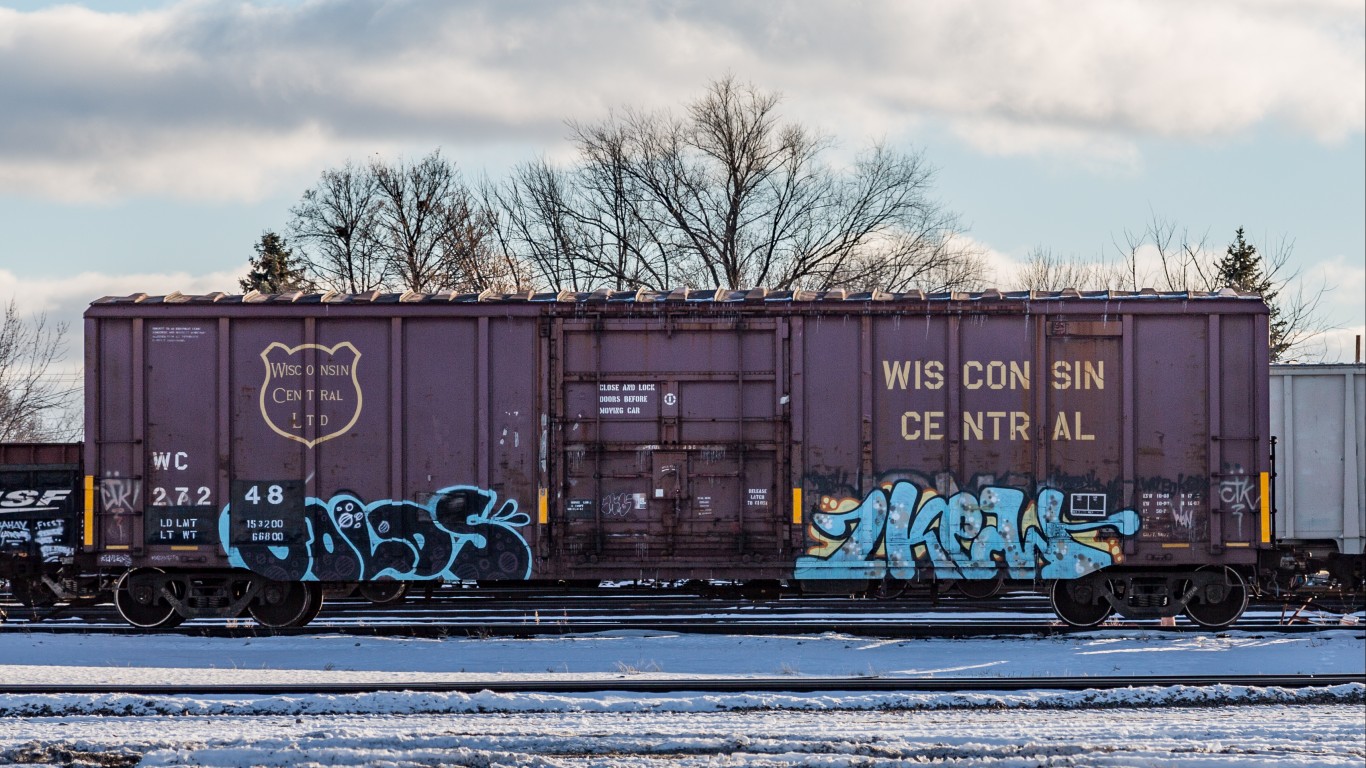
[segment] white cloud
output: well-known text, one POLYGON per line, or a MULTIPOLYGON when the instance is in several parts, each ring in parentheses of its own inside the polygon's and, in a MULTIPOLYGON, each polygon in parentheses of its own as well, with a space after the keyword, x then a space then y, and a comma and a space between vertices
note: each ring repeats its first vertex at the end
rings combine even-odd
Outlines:
POLYGON ((1031 124, 1003 119, 984 118, 953 120, 952 125, 954 133, 971 146, 984 154, 1003 155, 1037 154, 1072 158, 1075 163, 1110 174, 1130 174, 1138 171, 1141 164, 1138 149, 1131 140, 1100 132, 1047 124, 1031 124))
POLYGON ((314 123, 274 132, 259 132, 248 129, 209 129, 187 133, 171 127, 136 131, 115 124, 103 129, 97 147, 88 150, 85 160, 30 156, 0 162, 0 189, 35 191, 54 201, 69 203, 97 202, 133 196, 163 196, 201 200, 255 200, 296 175, 308 175, 329 164, 337 155, 363 157, 374 150, 393 151, 397 146, 391 142, 362 146, 335 138, 314 123))
POLYGON ((184 294, 207 294, 216 292, 239 293, 238 281, 247 271, 245 267, 237 270, 197 274, 186 272, 126 274, 115 275, 90 271, 67 276, 49 277, 18 276, 8 270, 0 269, 0 304, 6 304, 12 299, 20 313, 30 317, 44 314, 51 323, 66 323, 76 337, 80 336, 82 327, 81 318, 89 303, 103 296, 125 296, 137 293, 163 295, 178 291, 184 294))
POLYGON ((204 199, 256 200, 318 165, 375 152, 441 145, 449 149, 521 140, 542 148, 563 139, 565 118, 597 119, 612 105, 675 106, 696 94, 706 81, 728 71, 786 94, 789 113, 853 140, 901 132, 917 120, 940 119, 985 152, 1066 156, 1109 170, 1134 166, 1136 137, 1223 138, 1271 122, 1327 143, 1360 133, 1366 120, 1363 8, 1359 2, 1302 4, 1128 0, 1099 4, 1080 0, 837 3, 638 4, 619 0, 527 3, 339 0, 263 6, 204 0, 133 15, 66 7, 27 13, 0 9, 0 100, 8 113, 0 125, 0 192, 82 200, 164 195, 204 199))

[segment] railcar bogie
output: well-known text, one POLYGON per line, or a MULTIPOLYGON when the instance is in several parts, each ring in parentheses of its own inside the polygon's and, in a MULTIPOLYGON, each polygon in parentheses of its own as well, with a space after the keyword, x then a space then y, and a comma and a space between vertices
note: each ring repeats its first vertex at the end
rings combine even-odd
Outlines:
POLYGON ((1065 622, 1074 626, 1095 626, 1114 613, 1129 619, 1171 618, 1183 614, 1195 623, 1208 628, 1223 628, 1235 622, 1247 607, 1251 593, 1248 581, 1239 569, 1226 566, 1210 565, 1188 570, 1182 569, 1143 572, 1121 571, 1102 572, 1082 579, 1054 581, 1050 593, 1054 610, 1065 622))

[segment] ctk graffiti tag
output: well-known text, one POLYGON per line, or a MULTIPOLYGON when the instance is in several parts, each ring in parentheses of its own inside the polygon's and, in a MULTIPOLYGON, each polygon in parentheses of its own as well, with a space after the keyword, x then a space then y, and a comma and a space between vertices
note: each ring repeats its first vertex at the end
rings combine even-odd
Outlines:
POLYGON ((310 448, 347 432, 359 419, 362 408, 362 393, 357 373, 361 352, 350 342, 342 342, 331 347, 315 344, 306 344, 290 347, 274 341, 261 354, 265 369, 265 378, 261 388, 260 407, 263 418, 274 432, 310 448))

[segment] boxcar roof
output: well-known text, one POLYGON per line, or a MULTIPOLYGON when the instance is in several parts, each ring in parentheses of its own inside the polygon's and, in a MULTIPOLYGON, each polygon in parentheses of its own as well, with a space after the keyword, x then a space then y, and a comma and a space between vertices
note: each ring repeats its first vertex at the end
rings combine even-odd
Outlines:
POLYGON ((92 307, 112 305, 283 305, 484 304, 558 303, 563 304, 624 303, 657 305, 683 302, 752 304, 757 303, 879 303, 912 304, 964 302, 1111 301, 1124 300, 1161 300, 1174 301, 1239 299, 1261 301, 1260 295, 1225 288, 1219 291, 1160 292, 1150 288, 1137 291, 1080 291, 1073 289, 1058 291, 999 291, 927 293, 918 290, 905 292, 826 290, 773 290, 689 289, 683 288, 670 291, 643 289, 632 291, 599 290, 590 292, 573 291, 502 293, 491 291, 476 293, 437 292, 433 293, 386 293, 377 291, 355 294, 333 292, 313 293, 298 292, 274 294, 251 292, 244 294, 213 293, 198 295, 188 295, 175 292, 165 295, 132 294, 125 296, 106 296, 92 302, 92 307))

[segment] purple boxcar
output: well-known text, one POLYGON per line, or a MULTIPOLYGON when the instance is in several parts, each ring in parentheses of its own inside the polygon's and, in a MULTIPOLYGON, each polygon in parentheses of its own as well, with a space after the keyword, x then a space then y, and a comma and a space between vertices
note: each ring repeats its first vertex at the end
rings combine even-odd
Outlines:
POLYGON ((321 604, 321 585, 363 583, 376 590, 410 581, 594 580, 608 578, 790 580, 812 590, 951 581, 979 591, 1008 580, 1048 587, 1059 615, 1073 624, 1096 624, 1117 609, 1130 616, 1187 614, 1205 625, 1226 625, 1242 612, 1258 550, 1268 545, 1268 311, 1259 298, 1231 294, 865 294, 749 291, 599 292, 590 294, 134 296, 99 300, 86 312, 86 467, 98 489, 90 543, 101 568, 120 574, 115 602, 132 624, 163 627, 193 615, 249 613, 270 626, 305 623, 321 604))

